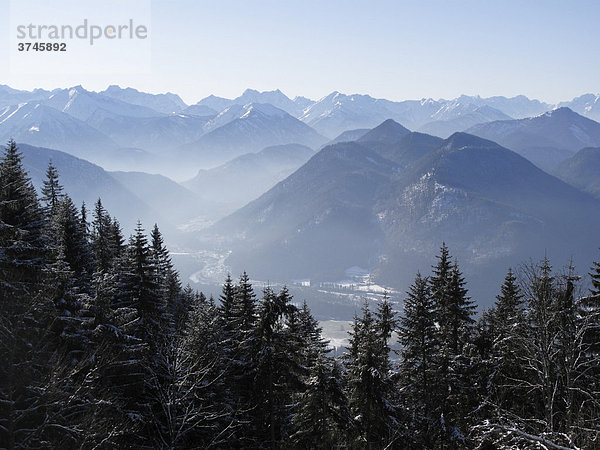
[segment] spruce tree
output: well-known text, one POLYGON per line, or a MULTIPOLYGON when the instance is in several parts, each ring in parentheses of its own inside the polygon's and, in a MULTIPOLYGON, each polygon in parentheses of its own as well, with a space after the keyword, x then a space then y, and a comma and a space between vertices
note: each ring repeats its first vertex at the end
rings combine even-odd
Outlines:
POLYGON ((10 448, 44 446, 41 426, 46 410, 44 395, 44 384, 49 368, 48 361, 53 348, 53 335, 46 332, 54 317, 53 306, 44 291, 44 272, 47 260, 46 243, 43 231, 44 221, 35 191, 22 166, 22 157, 14 141, 10 140, 0 161, 0 362, 0 447, 10 448))
POLYGON ((94 212, 94 219, 92 223, 93 230, 92 233, 92 239, 96 269, 97 272, 108 272, 111 268, 114 261, 115 251, 114 228, 110 216, 102 204, 101 199, 98 199, 95 205, 94 212))
POLYGON ((355 433, 354 440, 356 446, 367 447, 371 446, 384 447, 391 440, 397 425, 395 414, 391 399, 392 393, 392 382, 389 376, 389 356, 381 351, 384 346, 381 335, 378 331, 384 327, 374 318, 365 300, 362 309, 362 315, 355 318, 350 340, 350 347, 347 356, 348 395, 350 410, 355 422, 355 433))
MULTIPOLYGON (((223 331, 222 344, 225 357, 223 378, 230 391, 230 403, 233 413, 235 428, 235 438, 248 447, 253 445, 254 432, 252 428, 253 420, 252 412, 253 404, 253 391, 256 368, 256 362, 258 343, 254 333, 257 321, 256 304, 256 297, 248 276, 245 272, 240 277, 239 283, 233 287, 233 299, 227 311, 222 303, 219 308, 219 317, 223 331)), ((231 300, 231 284, 226 282, 221 296, 231 300)))
POLYGON ((165 298, 161 297, 159 289, 160 285, 156 274, 158 270, 152 258, 151 251, 141 223, 138 221, 136 228, 130 239, 127 251, 125 267, 126 273, 121 288, 133 306, 137 309, 140 319, 140 337, 152 347, 159 345, 157 341, 165 329, 167 322, 167 307, 165 298))
POLYGON ((245 333, 249 332, 253 327, 256 321, 256 296, 254 293, 249 277, 246 272, 243 272, 238 282, 235 290, 234 319, 235 326, 241 331, 245 333))
POLYGON ((119 221, 115 218, 113 218, 112 223, 108 226, 109 232, 109 242, 110 256, 113 262, 123 257, 126 249, 125 239, 123 235, 119 221))
POLYGON ((87 273, 91 264, 91 254, 78 210, 69 196, 65 195, 61 201, 57 204, 54 222, 54 235, 56 240, 55 244, 58 248, 58 252, 67 264, 77 279, 81 280, 87 273))
MULTIPOLYGON (((396 313, 393 310, 391 302, 389 301, 389 297, 386 290, 381 301, 378 305, 377 311, 375 312, 376 326, 375 330, 380 343, 380 357, 382 361, 389 361, 389 356, 390 350, 389 341, 393 332, 397 327, 396 313)), ((392 367, 388 364, 388 372, 392 367)))
POLYGON ((42 272, 45 264, 46 244, 43 233, 44 220, 35 190, 30 180, 22 167, 22 156, 19 152, 15 142, 11 139, 7 146, 0 164, 0 282, 2 286, 0 290, 0 298, 3 303, 10 301, 12 294, 16 292, 26 294, 33 298, 42 278, 42 272))
POLYGON ((55 288, 53 294, 59 318, 53 327, 61 336, 61 349, 64 356, 72 362, 79 362, 80 356, 86 352, 89 342, 89 338, 84 331, 80 311, 85 303, 89 303, 91 290, 91 276, 90 272, 92 255, 81 225, 78 209, 68 195, 64 195, 57 205, 52 220, 52 228, 54 261, 50 268, 50 272, 54 277, 55 288))
MULTIPOLYGON (((218 314, 222 336, 222 341, 223 353, 229 366, 224 375, 233 377, 235 364, 233 362, 238 351, 239 340, 238 331, 235 324, 235 297, 236 287, 232 280, 229 273, 222 287, 222 292, 219 297, 220 303, 218 307, 218 314)), ((233 378, 228 381, 233 384, 233 378)))
POLYGON ((235 286, 232 279, 230 274, 228 273, 227 277, 223 285, 221 294, 219 297, 220 303, 219 308, 219 312, 221 317, 225 323, 225 327, 233 321, 233 316, 235 297, 235 286))
POLYGON ((54 166, 50 160, 46 173, 46 178, 43 183, 43 186, 41 191, 42 195, 41 199, 47 212, 50 216, 53 215, 57 207, 63 196, 63 188, 59 181, 59 175, 55 166, 54 166))
POLYGON ((156 223, 151 233, 151 242, 150 247, 154 265, 157 271, 156 275, 159 285, 158 289, 161 296, 165 298, 168 306, 169 313, 174 321, 173 325, 178 331, 183 324, 181 319, 185 314, 186 305, 182 305, 182 299, 180 295, 181 287, 178 274, 174 268, 168 251, 164 244, 164 240, 156 223))
POLYGON ((405 300, 398 333, 401 346, 400 377, 400 391, 401 399, 410 416, 415 436, 415 441, 426 447, 432 445, 430 431, 434 408, 434 394, 437 381, 436 366, 436 358, 438 347, 434 304, 430 294, 429 279, 417 273, 415 280, 409 291, 405 300))
POLYGON ((526 402, 525 394, 513 380, 520 378, 522 374, 519 374, 522 355, 521 348, 525 334, 525 312, 522 294, 511 268, 509 268, 494 306, 488 313, 491 342, 491 351, 489 364, 490 378, 487 384, 491 390, 490 394, 492 403, 498 407, 517 412, 515 409, 526 402))
POLYGON ((81 227, 84 234, 87 240, 89 240, 89 231, 90 233, 89 225, 87 217, 88 216, 87 209, 85 202, 86 201, 83 201, 80 209, 81 227))
POLYGON ((296 336, 291 336, 285 320, 295 312, 295 307, 290 303, 292 299, 285 286, 279 294, 275 294, 271 288, 266 287, 259 303, 258 312, 258 318, 253 335, 255 350, 255 364, 252 394, 254 410, 254 420, 257 432, 256 437, 257 441, 270 447, 277 447, 282 445, 284 437, 289 433, 287 419, 291 413, 290 408, 294 392, 301 387, 298 371, 299 354, 301 349, 293 344, 297 341, 296 336))
POLYGON ((456 263, 452 264, 447 247, 443 244, 430 280, 430 287, 435 309, 435 317, 438 325, 437 338, 439 349, 436 365, 438 380, 437 398, 439 421, 442 439, 454 442, 466 442, 465 416, 470 406, 469 401, 473 399, 473 362, 470 349, 474 321, 473 316, 475 309, 473 302, 468 297, 464 279, 456 263))
POLYGON ((499 342, 503 342, 509 335, 511 329, 523 322, 524 317, 523 302, 521 292, 511 268, 509 268, 507 274, 501 287, 501 293, 496 297, 497 301, 493 310, 491 313, 492 327, 496 333, 496 337, 499 342))
MULTIPOLYGON (((165 360, 169 355, 169 332, 166 302, 158 291, 157 271, 151 256, 151 251, 141 223, 139 221, 124 254, 117 264, 116 271, 118 284, 112 304, 114 311, 113 320, 120 331, 131 344, 122 349, 118 357, 115 374, 119 378, 115 380, 116 389, 122 397, 127 408, 136 419, 134 425, 141 430, 138 434, 131 434, 123 441, 128 445, 150 445, 153 435, 152 430, 156 429, 161 406, 158 400, 159 394, 168 382, 168 365, 165 360)), ((112 220, 108 220, 109 232, 112 228, 112 220)))
POLYGON ((429 279, 431 294, 437 308, 445 307, 448 302, 448 286, 450 282, 452 263, 447 246, 443 243, 440 250, 440 254, 435 257, 439 260, 433 268, 433 274, 429 279))
POLYGON ((304 354, 303 363, 307 368, 311 368, 315 364, 316 360, 319 355, 326 355, 330 350, 328 347, 329 342, 322 337, 322 329, 319 324, 318 320, 314 318, 305 300, 302 307, 295 315, 298 322, 298 331, 300 335, 304 354))

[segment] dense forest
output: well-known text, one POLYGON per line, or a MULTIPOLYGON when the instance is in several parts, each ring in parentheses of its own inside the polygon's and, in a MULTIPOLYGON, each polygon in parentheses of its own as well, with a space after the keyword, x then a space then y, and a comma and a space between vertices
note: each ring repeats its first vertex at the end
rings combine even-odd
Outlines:
POLYGON ((127 242, 118 223, 98 200, 91 210, 77 206, 62 189, 57 171, 50 162, 44 187, 39 197, 22 167, 21 156, 15 143, 10 140, 0 161, 0 447, 5 448, 464 448, 600 448, 600 263, 595 263, 588 276, 580 277, 571 266, 555 272, 547 259, 508 272, 493 308, 478 315, 461 270, 443 244, 429 275, 418 274, 403 301, 402 311, 394 311, 388 298, 365 303, 355 319, 346 352, 335 358, 308 306, 294 302, 287 289, 255 292, 246 273, 235 280, 228 276, 217 300, 182 285, 156 224, 148 236, 140 223, 127 242), (592 291, 583 290, 590 276, 592 291), (389 350, 398 339, 399 352, 389 350))

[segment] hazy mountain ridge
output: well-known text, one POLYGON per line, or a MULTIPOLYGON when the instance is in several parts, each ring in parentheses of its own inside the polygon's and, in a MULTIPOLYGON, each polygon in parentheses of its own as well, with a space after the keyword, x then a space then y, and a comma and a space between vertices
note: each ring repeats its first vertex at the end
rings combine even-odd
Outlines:
POLYGON ((567 107, 578 113, 596 121, 600 121, 600 94, 585 94, 566 102, 560 102, 556 107, 567 107))
POLYGON ((600 148, 589 148, 582 149, 570 158, 564 161, 555 169, 554 174, 559 178, 575 187, 591 194, 600 199, 600 148))
MULTIPOLYGON (((504 268, 546 251, 559 258, 576 257, 577 261, 588 261, 592 254, 589 244, 600 220, 600 202, 542 171, 517 154, 493 142, 459 132, 441 143, 429 136, 429 145, 438 144, 434 149, 413 153, 402 166, 384 158, 365 144, 343 143, 326 147, 296 172, 256 200, 215 225, 212 231, 232 239, 234 251, 229 260, 233 268, 250 267, 258 273, 285 278, 341 276, 346 268, 355 265, 375 270, 383 280, 394 285, 403 285, 402 273, 421 266, 427 255, 445 239, 470 273, 479 273, 491 265, 504 268)), ((414 140, 425 135, 406 135, 414 140)), ((501 276, 500 272, 488 276, 501 276)))
POLYGON ((131 232, 135 227, 137 220, 141 220, 147 229, 156 221, 167 230, 172 229, 174 225, 168 221, 161 211, 154 209, 139 197, 140 191, 133 192, 99 166, 61 151, 24 144, 17 144, 23 155, 24 166, 39 192, 46 177, 46 170, 50 161, 57 168, 60 178, 60 182, 78 205, 84 200, 88 208, 89 220, 91 220, 94 205, 98 198, 102 199, 103 204, 111 214, 117 216, 127 233, 131 232))
MULTIPOLYGON (((211 95, 188 107, 176 94, 150 94, 113 85, 100 92, 89 91, 80 86, 65 89, 21 91, 5 86, 0 87, 0 105, 12 106, 23 103, 40 104, 88 125, 99 133, 95 133, 78 123, 54 127, 56 131, 48 130, 36 136, 32 129, 38 127, 26 119, 21 123, 0 121, 0 136, 13 136, 24 142, 69 151, 101 164, 109 163, 108 154, 113 158, 111 168, 130 170, 135 167, 135 156, 140 155, 139 164, 144 170, 163 171, 178 176, 176 164, 145 153, 167 154, 177 150, 178 156, 190 156, 184 163, 198 165, 202 154, 214 165, 248 152, 254 152, 271 145, 298 143, 317 149, 327 141, 317 133, 331 138, 351 129, 371 129, 387 119, 393 119, 411 130, 420 130, 444 137, 454 132, 509 117, 524 117, 552 109, 553 105, 521 96, 511 98, 499 97, 484 98, 464 95, 452 100, 409 100, 397 102, 363 95, 350 95, 334 92, 317 101, 303 97, 289 98, 279 90, 261 92, 249 89, 232 100, 211 95), (239 124, 239 120, 252 108, 288 112, 287 123, 263 123, 263 128, 239 124), (304 129, 289 119, 298 119, 316 130, 304 129), (122 156, 115 148, 140 149, 122 156), (72 134, 75 145, 69 145, 65 137, 72 134), (82 128, 81 132, 73 133, 66 129, 82 128), (240 148, 242 142, 248 143, 247 148, 240 148), (77 141, 78 136, 89 136, 77 141)), ((598 95, 586 94, 559 105, 571 105, 583 114, 593 115, 598 101, 598 95)), ((553 164, 561 160, 560 152, 546 139, 536 136, 536 146, 555 154, 553 164)), ((48 121, 57 121, 57 115, 42 109, 49 116, 48 121)), ((512 142, 501 142, 520 151, 512 142)), ((591 141, 584 145, 597 145, 591 141)), ((535 160, 535 155, 525 154, 535 160)))
POLYGON ((386 119, 391 118, 414 130, 420 129, 434 131, 441 135, 462 130, 477 123, 514 117, 526 117, 549 110, 553 106, 534 100, 530 100, 523 96, 511 98, 499 97, 484 98, 464 96, 451 100, 441 100, 426 99, 395 102, 384 99, 376 99, 367 95, 347 95, 335 92, 324 97, 305 110, 301 119, 325 135, 337 135, 349 129, 356 128, 372 127, 386 119))
POLYGON ((460 106, 461 111, 451 110, 439 115, 441 118, 428 123, 419 128, 419 131, 444 138, 448 137, 459 130, 464 130, 478 124, 499 120, 509 120, 512 118, 499 110, 486 105, 480 106, 476 106, 472 104, 466 104, 460 106))
POLYGON ((104 110, 110 113, 122 116, 135 117, 150 117, 164 115, 148 107, 130 103, 95 92, 87 91, 81 86, 76 86, 68 89, 54 89, 49 97, 43 101, 45 105, 66 113, 76 118, 85 122, 88 118, 98 110, 104 110))
POLYGON ((509 116, 515 119, 524 118, 538 115, 553 109, 558 106, 534 99, 530 99, 523 95, 511 97, 498 96, 486 97, 462 95, 455 100, 461 103, 468 103, 479 107, 484 106, 488 106, 500 111, 509 116))
POLYGON ((332 145, 337 143, 346 142, 350 142, 355 141, 370 131, 370 128, 362 128, 358 129, 348 130, 343 132, 339 135, 322 146, 324 147, 328 145, 332 145))
POLYGON ((118 144, 101 132, 86 123, 60 111, 37 102, 30 102, 12 106, 6 106, 0 110, 0 138, 4 143, 10 138, 37 146, 56 147, 80 157, 97 160, 102 158, 102 151, 109 151, 117 148, 118 144))
POLYGON ((292 173, 314 155, 314 151, 308 147, 298 144, 288 144, 268 147, 256 153, 250 153, 242 155, 220 166, 207 170, 200 170, 196 176, 183 184, 202 198, 207 200, 216 198, 227 204, 230 212, 256 198, 292 173))
POLYGON ((197 216, 199 211, 205 211, 209 206, 204 202, 194 193, 183 186, 175 182, 168 178, 158 174, 150 174, 142 172, 109 172, 109 174, 129 190, 136 193, 141 196, 148 205, 166 217, 168 217, 170 222, 174 224, 180 224, 197 216), (176 203, 173 199, 177 199, 176 203))
POLYGON ((326 142, 326 138, 320 135, 313 129, 280 109, 268 104, 255 104, 251 103, 241 107, 235 105, 226 110, 222 115, 226 114, 233 120, 228 120, 225 124, 217 126, 196 141, 182 146, 178 149, 178 153, 184 158, 195 162, 202 167, 209 167, 219 165, 242 154, 257 152, 268 146, 288 144, 300 144, 315 148, 326 142))
MULTIPOLYGON (((257 199, 215 225, 211 231, 221 236, 229 236, 235 239, 243 238, 233 258, 241 263, 252 255, 264 276, 269 269, 275 269, 271 276, 285 279, 293 276, 302 277, 314 271, 329 275, 333 275, 332 267, 339 267, 349 260, 366 264, 372 256, 372 242, 381 242, 382 235, 373 224, 371 201, 376 191, 392 177, 396 170, 395 164, 382 158, 376 153, 356 143, 340 143, 325 148, 312 157, 305 165, 257 199), (289 261, 289 266, 270 267, 276 259, 289 261)), ((232 261, 234 268, 240 266, 232 261)))
POLYGON ((524 119, 496 121, 478 125, 470 128, 467 132, 496 142, 517 152, 543 169, 551 170, 561 162, 572 156, 575 152, 584 147, 593 146, 600 146, 600 123, 594 121, 580 115, 568 108, 562 107, 534 117, 524 119))
POLYGON ((0 108, 17 105, 21 103, 25 103, 35 101, 40 101, 47 98, 51 93, 43 89, 35 89, 31 91, 21 90, 14 89, 6 85, 0 85, 0 108))
POLYGON ((99 94, 136 105, 146 107, 165 114, 171 114, 180 112, 189 106, 176 94, 171 93, 159 94, 148 94, 129 87, 124 89, 116 85, 112 85, 99 94))
POLYGON ((410 129, 446 135, 458 131, 463 131, 476 124, 499 120, 517 119, 535 116, 559 107, 569 107, 583 115, 592 119, 597 118, 600 108, 599 95, 587 94, 569 101, 555 105, 528 98, 522 95, 510 98, 499 96, 486 98, 464 95, 452 100, 438 99, 407 100, 395 102, 384 99, 378 99, 365 95, 348 95, 334 92, 311 105, 300 118, 323 134, 328 135, 332 137, 350 129, 363 128, 371 128, 389 117, 410 129))
POLYGON ((210 119, 210 117, 191 116, 182 114, 175 114, 166 116, 144 117, 134 117, 120 116, 101 110, 96 110, 88 119, 86 123, 107 135, 121 146, 140 148, 159 154, 166 154, 175 147, 198 139, 205 133, 204 127, 210 119))

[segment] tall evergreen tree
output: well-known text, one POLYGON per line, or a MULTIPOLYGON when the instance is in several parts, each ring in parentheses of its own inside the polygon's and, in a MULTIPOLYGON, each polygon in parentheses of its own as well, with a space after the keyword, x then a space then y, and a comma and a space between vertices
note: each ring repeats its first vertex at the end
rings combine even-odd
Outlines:
POLYGON ((21 447, 44 446, 42 433, 46 429, 41 426, 46 409, 42 395, 45 378, 49 369, 48 362, 54 337, 47 331, 53 319, 53 308, 44 290, 44 272, 47 260, 46 243, 43 231, 44 221, 35 191, 22 166, 22 157, 14 141, 10 140, 0 161, 0 362, 0 446, 11 448, 21 447))
POLYGON ((35 190, 22 166, 22 156, 19 152, 15 142, 11 139, 7 146, 0 164, 0 282, 2 286, 0 293, 3 303, 9 301, 13 293, 18 292, 25 293, 33 297, 42 277, 42 272, 45 262, 46 242, 43 236, 43 216, 35 190))
MULTIPOLYGON (((151 234, 151 242, 150 247, 154 265, 157 271, 156 275, 159 286, 159 292, 166 300, 169 312, 173 319, 177 318, 181 319, 182 315, 187 306, 182 303, 182 299, 180 295, 181 289, 181 285, 178 274, 174 268, 172 262, 157 224, 155 224, 151 234)), ((177 324, 172 324, 181 326, 180 319, 177 324)))
POLYGON ((92 233, 92 240, 96 267, 96 271, 106 273, 111 269, 114 259, 114 228, 110 216, 102 204, 101 199, 98 199, 94 208, 94 219, 92 223, 93 230, 92 233))
MULTIPOLYGON (((165 360, 170 354, 167 350, 169 346, 169 323, 166 300, 159 294, 157 272, 142 225, 139 221, 134 232, 130 239, 127 248, 116 269, 118 283, 112 305, 114 311, 112 320, 130 344, 119 352, 115 371, 119 378, 115 383, 117 390, 123 398, 125 406, 136 419, 134 425, 142 431, 124 438, 123 444, 138 446, 152 444, 153 430, 160 426, 160 411, 161 405, 158 401, 159 394, 168 382, 168 365, 165 360)), ((110 232, 113 222, 108 220, 110 232)))
POLYGON ((293 393, 302 386, 299 376, 299 369, 298 365, 300 348, 294 345, 298 337, 290 335, 290 329, 286 325, 286 319, 295 313, 295 307, 290 303, 292 299, 285 286, 279 294, 275 294, 271 288, 266 287, 258 308, 258 318, 253 335, 255 342, 255 368, 252 392, 254 412, 253 416, 257 432, 256 439, 262 444, 271 447, 280 447, 289 432, 287 420, 290 415, 293 393))
POLYGON ((239 280, 235 290, 234 322, 237 328, 243 332, 249 332, 253 327, 256 321, 256 296, 254 293, 249 277, 244 271, 239 280))
POLYGON ((412 420, 415 440, 425 447, 432 446, 431 434, 434 406, 434 394, 437 381, 435 367, 438 346, 434 304, 430 294, 429 279, 417 273, 415 280, 409 291, 404 303, 404 309, 400 321, 398 333, 401 346, 400 379, 400 391, 401 399, 412 420))
POLYGON ((113 261, 117 260, 123 257, 126 249, 125 239, 122 232, 120 224, 117 218, 113 218, 112 222, 109 226, 109 241, 110 255, 113 261))
POLYGON ((232 287, 231 283, 226 281, 221 298, 222 302, 219 308, 221 325, 223 331, 222 344, 225 357, 223 377, 230 390, 230 402, 235 423, 235 438, 246 446, 254 446, 253 413, 254 383, 256 371, 256 361, 259 343, 255 336, 255 329, 257 322, 257 302, 255 294, 246 271, 240 277, 238 284, 232 287), (227 307, 222 301, 227 301, 227 307), (233 296, 231 291, 233 287, 233 296))
POLYGON ((58 252, 64 260, 77 279, 81 280, 83 276, 87 274, 91 264, 91 254, 86 237, 77 208, 69 196, 65 195, 61 201, 57 204, 54 222, 54 235, 56 240, 55 245, 57 246, 58 252))
POLYGON ((228 326, 232 325, 234 311, 235 297, 235 286, 232 279, 230 274, 228 273, 227 277, 223 285, 221 294, 219 297, 220 303, 219 308, 219 312, 221 317, 224 321, 226 325, 224 326, 228 326))
POLYGON ((305 300, 301 309, 295 314, 298 324, 298 332, 301 338, 302 351, 304 355, 303 360, 303 365, 309 369, 316 363, 316 359, 321 355, 326 355, 330 350, 328 347, 329 342, 322 337, 322 329, 319 324, 318 320, 314 318, 305 300))
POLYGON ((497 301, 491 314, 492 326, 496 334, 497 339, 501 342, 505 340, 509 335, 512 328, 517 325, 523 322, 524 317, 523 300, 523 296, 517 283, 511 268, 509 268, 507 274, 501 287, 501 293, 496 297, 497 301))
POLYGON ((347 359, 348 383, 348 396, 351 414, 354 416, 356 433, 355 444, 362 447, 385 447, 392 437, 397 425, 395 414, 391 399, 392 391, 392 382, 389 376, 389 355, 382 352, 387 343, 382 342, 382 336, 378 331, 385 327, 374 318, 365 300, 361 317, 356 317, 354 322, 347 359))
POLYGON ((387 291, 385 291, 382 300, 378 305, 378 309, 375 313, 376 321, 376 332, 381 344, 381 355, 382 359, 389 358, 390 347, 389 346, 389 341, 393 332, 397 327, 396 313, 393 310, 387 291))
POLYGON ((90 228, 89 228, 87 207, 86 206, 85 201, 83 201, 80 209, 81 227, 84 234, 89 241, 89 236, 90 228))
POLYGON ((51 215, 55 212, 57 207, 63 196, 63 188, 59 181, 59 176, 58 171, 50 160, 46 173, 46 178, 43 183, 43 186, 41 191, 42 195, 41 199, 48 214, 51 215))
POLYGON ((64 356, 72 362, 79 361, 81 357, 86 351, 89 344, 89 336, 86 335, 80 315, 80 311, 85 303, 89 303, 89 294, 92 290, 91 277, 92 256, 89 244, 84 235, 78 210, 69 196, 65 194, 57 205, 52 218, 52 240, 54 261, 50 268, 50 272, 54 275, 54 299, 57 309, 58 319, 53 326, 54 330, 61 335, 61 350, 64 356))
POLYGON ((473 379, 472 361, 468 353, 472 335, 474 305, 467 295, 464 279, 456 263, 452 264, 447 247, 443 244, 430 280, 430 287, 435 309, 435 315, 438 326, 437 339, 439 346, 439 351, 436 363, 436 371, 438 375, 437 403, 443 440, 448 440, 454 444, 466 441, 465 417, 470 405, 467 400, 472 399, 473 379))
POLYGON ((495 305, 489 313, 489 318, 492 341, 491 366, 492 370, 489 385, 493 390, 491 394, 493 403, 499 407, 514 411, 518 406, 526 403, 526 394, 513 382, 517 377, 522 356, 521 348, 525 333, 525 313, 522 294, 511 268, 509 268, 495 305))
POLYGON ((152 347, 158 345, 158 341, 167 323, 167 307, 165 299, 159 293, 159 281, 156 276, 157 268, 152 258, 151 251, 141 223, 138 221, 136 228, 130 239, 124 268, 125 272, 121 286, 121 290, 125 295, 125 299, 136 308, 140 318, 140 337, 152 347))
POLYGON ((529 325, 526 346, 530 348, 525 354, 527 358, 532 357, 531 362, 536 362, 528 368, 527 378, 532 385, 530 393, 534 395, 542 419, 546 425, 546 431, 554 431, 555 410, 554 405, 555 400, 554 390, 557 379, 557 374, 554 357, 555 346, 554 299, 555 278, 552 272, 552 268, 548 259, 544 259, 537 268, 533 266, 529 274, 528 313, 529 325))
POLYGON ((429 279, 431 294, 437 308, 445 307, 448 302, 448 286, 450 282, 452 264, 448 248, 444 242, 440 250, 440 254, 435 257, 439 260, 437 263, 432 269, 433 274, 429 279))

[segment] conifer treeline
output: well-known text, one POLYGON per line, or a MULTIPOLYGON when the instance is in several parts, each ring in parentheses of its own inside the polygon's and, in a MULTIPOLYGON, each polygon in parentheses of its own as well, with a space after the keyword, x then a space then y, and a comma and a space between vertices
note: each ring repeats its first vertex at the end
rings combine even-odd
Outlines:
POLYGON ((511 448, 600 448, 600 262, 592 267, 592 292, 579 294, 580 279, 570 267, 564 274, 553 273, 548 260, 525 268, 519 278, 509 270, 494 307, 476 319, 474 302, 469 298, 464 278, 444 244, 429 277, 418 274, 404 301, 402 313, 396 313, 386 297, 373 308, 366 301, 352 328, 348 350, 340 357, 333 357, 307 305, 295 306, 286 287, 277 293, 267 286, 258 298, 245 272, 236 282, 228 277, 217 300, 182 286, 156 224, 147 238, 140 223, 126 243, 119 224, 98 201, 91 212, 77 207, 62 189, 57 171, 50 163, 40 200, 25 172, 15 143, 10 141, 0 161, 0 448, 511 448), (397 338, 401 348, 397 355, 389 349, 397 338))

